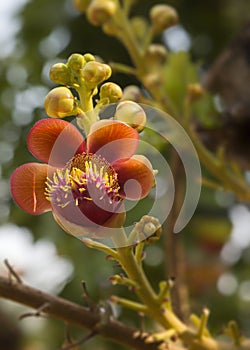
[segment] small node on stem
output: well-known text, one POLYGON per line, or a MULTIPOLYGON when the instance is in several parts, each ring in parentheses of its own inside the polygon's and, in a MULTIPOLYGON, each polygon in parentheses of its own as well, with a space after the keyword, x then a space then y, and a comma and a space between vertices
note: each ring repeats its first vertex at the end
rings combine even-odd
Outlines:
POLYGON ((113 285, 117 285, 117 284, 126 286, 130 288, 136 289, 138 287, 136 282, 128 278, 121 274, 118 274, 111 276, 109 279, 113 285))
POLYGON ((93 0, 88 7, 86 13, 88 19, 90 23, 96 26, 98 26, 102 25, 108 20, 113 17, 115 13, 117 8, 117 3, 116 5, 115 1, 109 0, 93 0))
POLYGON ((152 28, 155 34, 161 33, 164 30, 178 23, 179 20, 177 12, 173 7, 168 5, 163 4, 159 4, 154 6, 153 6, 150 11, 150 17, 152 25, 152 28))
POLYGON ((45 110, 48 115, 49 116, 53 118, 63 118, 67 116, 73 115, 73 113, 75 106, 75 100, 73 95, 69 89, 65 87, 56 87, 49 92, 44 101, 44 104, 45 110))
POLYGON ((200 321, 198 329, 197 336, 200 339, 202 339, 203 336, 207 335, 207 324, 210 312, 209 309, 205 308, 204 307, 202 314, 200 318, 200 321))
POLYGON ((117 297, 119 296, 112 295, 109 299, 111 303, 122 306, 126 308, 131 309, 138 312, 145 314, 147 313, 147 307, 144 305, 140 303, 123 298, 117 297))
POLYGON ((229 325, 224 329, 224 334, 228 335, 233 341, 235 346, 240 346, 242 342, 243 338, 241 334, 238 326, 236 322, 235 321, 231 321, 227 324, 229 325))

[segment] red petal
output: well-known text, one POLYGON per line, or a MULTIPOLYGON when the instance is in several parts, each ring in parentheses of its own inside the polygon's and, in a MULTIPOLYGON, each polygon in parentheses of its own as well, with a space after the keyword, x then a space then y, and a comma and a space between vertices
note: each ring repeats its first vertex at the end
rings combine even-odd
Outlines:
POLYGON ((120 194, 127 198, 127 199, 136 200, 143 198, 148 194, 152 187, 154 183, 154 178, 152 166, 148 159, 145 157, 140 155, 136 155, 129 159, 122 159, 115 162, 113 166, 118 175, 118 181, 121 188, 120 194))
POLYGON ((46 199, 45 194, 45 184, 48 170, 48 166, 44 164, 34 163, 29 163, 21 166, 16 169, 13 173, 11 177, 10 182, 11 191, 13 198, 18 205, 24 210, 30 214, 37 215, 52 209, 50 202, 46 199))
POLYGON ((135 152, 137 148, 138 144, 138 135, 137 131, 125 123, 119 121, 113 120, 102 120, 93 124, 91 128, 88 136, 87 143, 88 152, 93 153, 99 154, 111 163, 116 160, 122 158, 128 158, 132 156, 135 152))
POLYGON ((30 151, 36 158, 43 162, 48 163, 51 165, 60 167, 65 165, 76 153, 82 153, 85 149, 85 143, 82 135, 78 129, 72 124, 63 120, 57 119, 51 119, 49 118, 38 121, 29 132, 27 143, 30 151))

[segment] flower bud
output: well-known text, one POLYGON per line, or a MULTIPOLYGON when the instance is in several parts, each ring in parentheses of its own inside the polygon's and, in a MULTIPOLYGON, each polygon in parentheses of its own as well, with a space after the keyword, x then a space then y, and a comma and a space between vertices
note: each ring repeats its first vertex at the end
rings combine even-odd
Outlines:
POLYGON ((114 103, 118 101, 122 98, 122 90, 119 85, 116 84, 111 82, 110 82, 103 84, 100 89, 100 100, 107 98, 109 99, 109 103, 114 103))
POLYGON ((166 48, 162 45, 158 44, 151 44, 148 48, 146 54, 146 60, 149 65, 158 66, 163 65, 165 62, 167 58, 167 52, 166 48))
POLYGON ((62 118, 66 116, 72 115, 72 113, 74 109, 74 97, 70 90, 68 88, 64 87, 56 87, 49 92, 45 99, 44 104, 45 109, 48 116, 55 118, 62 118))
POLYGON ((84 58, 86 62, 93 61, 95 61, 95 57, 91 54, 89 53, 87 53, 83 55, 84 58))
POLYGON ((171 6, 163 4, 160 4, 153 6, 150 11, 150 17, 154 32, 159 33, 168 28, 178 23, 178 15, 175 9, 171 6))
POLYGON ((144 215, 140 220, 137 224, 136 222, 135 228, 137 232, 137 240, 140 241, 144 241, 148 244, 153 243, 160 238, 162 231, 162 229, 158 219, 147 215, 144 215))
POLYGON ((146 115, 144 111, 140 105, 132 101, 123 101, 118 104, 118 105, 116 109, 115 116, 116 119, 126 123, 135 129, 139 132, 142 131, 146 123, 146 115))
POLYGON ((152 90, 160 87, 163 85, 163 77, 161 73, 159 72, 156 72, 148 74, 147 75, 143 77, 143 83, 146 88, 150 91, 152 88, 152 90))
POLYGON ((93 0, 87 9, 86 15, 90 23, 97 26, 102 25, 108 20, 113 17, 116 11, 117 6, 115 2, 116 1, 108 0, 93 0))
POLYGON ((80 54, 74 53, 68 59, 67 66, 73 70, 77 71, 84 67, 84 66, 86 63, 84 56, 80 54))
POLYGON ((188 96, 190 101, 193 101, 198 99, 204 95, 204 90, 200 84, 198 83, 188 84, 188 96))
POLYGON ((131 100, 135 102, 139 102, 142 96, 142 93, 139 87, 135 85, 128 85, 128 86, 124 88, 123 93, 123 100, 131 100))
POLYGON ((51 67, 49 75, 51 80, 57 84, 61 84, 65 85, 70 84, 70 73, 66 64, 62 63, 56 63, 51 67))
POLYGON ((103 81, 107 80, 111 75, 111 70, 110 66, 107 65, 99 62, 93 61, 89 61, 91 62, 87 62, 82 71, 82 76, 87 83, 92 86, 96 86, 97 85, 103 81))
POLYGON ((89 5, 91 0, 73 0, 74 5, 77 10, 82 13, 84 13, 87 9, 87 8, 89 5))

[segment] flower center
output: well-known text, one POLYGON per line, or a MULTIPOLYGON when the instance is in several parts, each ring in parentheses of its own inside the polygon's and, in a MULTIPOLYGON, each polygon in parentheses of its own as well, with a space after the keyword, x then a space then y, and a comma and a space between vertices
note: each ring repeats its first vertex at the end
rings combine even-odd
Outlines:
POLYGON ((56 205, 62 208, 66 207, 70 203, 74 202, 80 209, 84 209, 84 205, 89 201, 94 201, 97 206, 105 210, 110 210, 110 207, 121 200, 119 193, 120 188, 117 179, 117 174, 111 165, 102 157, 91 154, 82 153, 77 155, 62 169, 57 169, 52 176, 47 178, 45 194, 47 199, 56 205))

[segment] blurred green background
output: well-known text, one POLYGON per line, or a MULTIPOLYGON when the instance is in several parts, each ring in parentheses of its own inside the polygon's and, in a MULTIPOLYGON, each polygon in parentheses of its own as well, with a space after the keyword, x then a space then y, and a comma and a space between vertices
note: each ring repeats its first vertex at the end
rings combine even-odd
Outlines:
MULTIPOLYGON (((27 133, 34 122, 46 116, 43 107, 43 100, 47 93, 54 85, 48 78, 49 67, 54 63, 65 61, 70 54, 76 52, 83 53, 90 52, 103 58, 106 62, 113 61, 129 64, 130 58, 126 50, 115 38, 106 36, 99 27, 93 27, 86 20, 85 15, 78 14, 70 0, 10 0, 0 6, 0 126, 0 218, 1 226, 0 237, 9 234, 6 223, 12 223, 20 227, 26 227, 33 233, 34 240, 47 239, 54 243, 60 256, 69 259, 75 269, 61 293, 62 296, 79 303, 84 303, 81 299, 81 281, 85 279, 90 295, 95 301, 104 300, 112 293, 126 294, 125 288, 112 287, 108 279, 114 270, 111 262, 105 262, 105 255, 89 249, 62 231, 54 221, 50 213, 37 217, 33 217, 25 213, 13 203, 9 191, 9 178, 14 169, 25 162, 34 161, 33 156, 28 152, 26 144, 27 133)), ((192 310, 199 312, 204 305, 211 309, 210 327, 219 334, 223 325, 231 319, 235 319, 240 325, 244 333, 250 335, 250 213, 247 207, 235 203, 233 196, 209 189, 203 188, 196 215, 181 235, 185 248, 188 271, 187 277, 192 310), (232 229, 236 224, 237 217, 246 224, 243 228, 247 243, 232 248, 232 229)), ((173 5, 179 13, 183 29, 190 42, 190 49, 193 58, 201 63, 201 67, 207 68, 250 19, 250 4, 248 0, 213 0, 209 1, 187 0, 161 1, 173 5)), ((59 350, 65 336, 65 327, 61 322, 53 320, 43 321, 34 329, 28 325, 24 327, 22 323, 27 321, 17 321, 18 314, 23 312, 7 308, 1 300, 0 307, 0 349, 7 350, 59 350)), ((155 245, 149 248, 145 265, 151 279, 156 283, 164 276, 164 254, 162 240, 155 245)), ((100 338, 96 338, 83 345, 82 349, 117 349, 118 347, 100 338)), ((150 7, 158 1, 138 1, 132 12, 133 15, 147 15, 150 7)), ((123 87, 137 83, 133 77, 115 73, 111 79, 123 87)), ((124 310, 120 316, 123 321, 138 327, 141 322, 140 317, 124 310)), ((83 332, 71 329, 74 338, 81 337, 83 332)), ((35 273, 43 275, 43 260, 39 270, 35 273)), ((8 250, 14 249, 16 242, 12 241, 8 250)), ((0 256, 1 260, 9 256, 0 256)))

